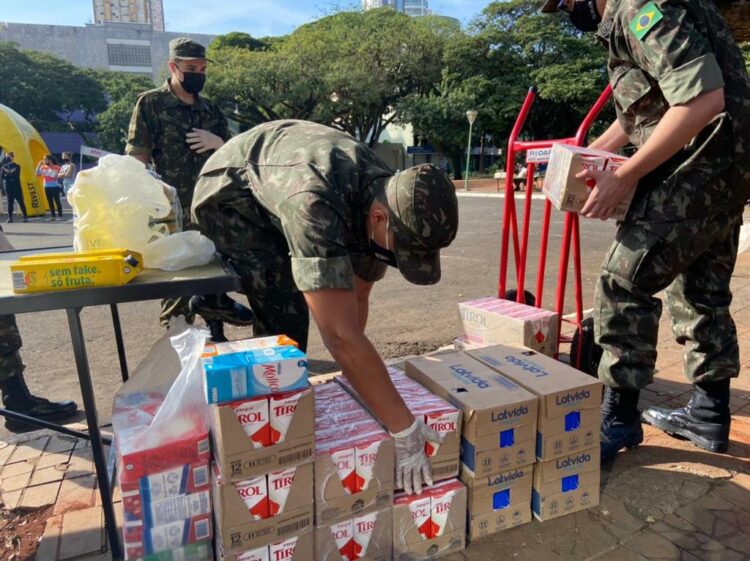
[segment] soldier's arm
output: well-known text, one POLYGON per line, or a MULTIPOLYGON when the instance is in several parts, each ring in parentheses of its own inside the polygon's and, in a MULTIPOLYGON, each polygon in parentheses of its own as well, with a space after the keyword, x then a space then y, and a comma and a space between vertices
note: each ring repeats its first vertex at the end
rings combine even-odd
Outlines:
POLYGON ((401 432, 413 424, 414 419, 393 384, 382 360, 378 353, 364 333, 356 292, 352 290, 336 289, 327 289, 303 293, 312 315, 318 326, 325 345, 341 368, 345 375, 367 406, 391 433, 401 432))
POLYGON ((374 282, 369 282, 356 275, 354 277, 355 292, 358 306, 359 323, 363 331, 366 329, 369 311, 369 298, 374 282))
POLYGON ((613 152, 617 151, 628 144, 629 140, 619 121, 615 120, 605 133, 604 133, 588 146, 589 148, 613 152))
POLYGON ((155 143, 155 132, 149 114, 152 109, 149 105, 146 96, 140 96, 137 101, 132 114, 128 130, 128 136, 125 151, 126 155, 132 156, 147 165, 150 163, 152 153, 155 143))

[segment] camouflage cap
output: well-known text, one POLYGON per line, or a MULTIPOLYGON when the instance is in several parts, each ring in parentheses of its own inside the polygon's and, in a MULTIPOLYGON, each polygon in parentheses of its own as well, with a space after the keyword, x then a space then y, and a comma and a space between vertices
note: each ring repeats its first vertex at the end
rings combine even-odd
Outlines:
POLYGON ((385 193, 391 213, 391 228, 394 233, 396 258, 399 270, 408 281, 417 284, 433 284, 438 282, 441 276, 439 252, 441 248, 449 246, 456 236, 458 225, 458 205, 454 186, 443 171, 430 164, 423 164, 399 172, 388 180, 385 187, 385 193))
POLYGON ((180 37, 171 40, 169 43, 169 55, 170 59, 206 59, 206 52, 205 47, 187 37, 180 37))

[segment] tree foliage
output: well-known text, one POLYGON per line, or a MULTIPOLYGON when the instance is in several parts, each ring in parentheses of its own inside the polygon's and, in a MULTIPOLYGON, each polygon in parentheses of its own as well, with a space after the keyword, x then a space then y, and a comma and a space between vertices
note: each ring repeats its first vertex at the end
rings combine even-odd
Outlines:
POLYGON ((745 61, 748 72, 750 72, 750 42, 747 42, 740 45, 745 61))

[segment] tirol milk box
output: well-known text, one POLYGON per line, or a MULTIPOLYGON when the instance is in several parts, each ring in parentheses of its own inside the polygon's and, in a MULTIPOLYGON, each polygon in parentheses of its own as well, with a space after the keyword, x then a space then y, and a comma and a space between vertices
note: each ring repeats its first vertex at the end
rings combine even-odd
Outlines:
POLYGON ((550 356, 554 355, 557 351, 559 327, 559 317, 557 313, 513 301, 491 297, 485 297, 457 304, 462 335, 456 340, 457 350, 464 350, 468 348, 478 348, 500 343, 523 345, 550 356))
POLYGON ((461 352, 450 352, 410 359, 406 363, 406 374, 432 392, 448 400, 463 411, 463 419, 461 431, 461 461, 470 471, 478 476, 494 475, 514 467, 526 466, 534 462, 534 446, 536 434, 538 398, 519 384, 487 367, 461 352))
POLYGON ((420 495, 397 494, 394 498, 393 517, 393 555, 395 560, 427 561, 464 550, 466 545, 466 489, 460 481, 453 478, 423 489, 420 495))
POLYGON ((313 558, 314 540, 312 531, 307 530, 301 533, 290 536, 283 540, 278 541, 266 546, 256 548, 239 553, 227 553, 223 552, 219 544, 217 544, 215 561, 311 561, 313 558))
POLYGON ((255 397, 209 406, 209 418, 214 458, 226 480, 241 481, 311 461, 314 453, 314 399, 312 389, 308 387, 300 390, 255 397))
POLYGON ((597 506, 600 499, 600 450, 598 446, 577 452, 568 456, 554 458, 537 463, 534 467, 532 497, 532 510, 535 518, 542 522, 597 506))
MULTIPOLYGON (((459 472, 459 461, 461 414, 460 410, 442 398, 435 395, 418 383, 406 376, 402 371, 389 366, 388 372, 395 387, 403 399, 406 405, 415 418, 419 418, 442 437, 442 442, 426 442, 425 452, 431 464, 433 480, 437 481, 456 477, 459 472)), ((361 400, 349 382, 343 377, 339 377, 335 380, 357 399, 361 400)))
POLYGON ((223 403, 258 396, 285 392, 302 389, 308 386, 307 374, 307 356, 295 346, 284 346, 280 347, 268 347, 224 354, 202 357, 206 397, 209 404, 223 403))
POLYGON ((530 522, 532 518, 531 508, 533 465, 525 466, 515 467, 500 473, 484 476, 475 476, 466 466, 462 466, 461 480, 467 487, 468 499, 467 536, 471 541, 530 522))
POLYGON ((392 504, 378 509, 371 509, 357 513, 342 521, 316 526, 315 533, 315 561, 339 561, 343 559, 350 561, 360 560, 365 561, 390 561, 392 557, 392 533, 393 527, 392 504))
POLYGON ((490 347, 469 351, 468 355, 527 389, 539 398, 539 408, 536 447, 536 458, 542 461, 570 455, 587 449, 599 447, 600 408, 603 385, 598 380, 556 360, 526 348, 497 345, 490 347))
POLYGON ((212 495, 216 525, 216 541, 222 553, 226 556, 263 548, 277 542, 283 542, 294 536, 311 531, 313 520, 313 463, 305 464, 253 477, 243 481, 226 480, 215 463, 212 472, 212 495))
MULTIPOLYGON (((585 169, 614 171, 626 162, 627 158, 609 152, 587 148, 561 144, 553 144, 549 162, 544 180, 543 191, 554 207, 559 210, 577 213, 583 208, 595 183, 575 177, 585 169)), ((634 190, 618 204, 611 218, 622 221, 626 215, 634 194, 634 190)))
POLYGON ((329 383, 314 386, 316 406, 315 423, 316 452, 315 463, 315 526, 347 520, 360 511, 382 508, 391 504, 394 488, 394 451, 392 439, 376 420, 338 384, 329 383))
POLYGON ((135 559, 163 551, 179 549, 191 544, 196 544, 210 540, 212 535, 210 514, 203 514, 191 518, 177 521, 162 525, 149 528, 144 526, 130 525, 123 528, 123 546, 126 559, 135 559))

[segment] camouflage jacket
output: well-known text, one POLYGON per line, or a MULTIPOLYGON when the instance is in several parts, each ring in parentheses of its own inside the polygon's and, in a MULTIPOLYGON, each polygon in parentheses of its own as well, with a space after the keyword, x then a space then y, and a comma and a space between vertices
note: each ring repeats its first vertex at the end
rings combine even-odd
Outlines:
POLYGON ((260 125, 232 139, 212 156, 204 167, 197 184, 193 204, 193 220, 200 225, 202 220, 230 220, 227 215, 213 217, 224 208, 232 207, 244 222, 227 229, 226 239, 214 240, 220 250, 234 256, 252 253, 252 260, 264 252, 290 255, 292 275, 300 291, 311 291, 329 288, 352 289, 354 274, 368 281, 381 280, 388 266, 369 256, 366 229, 367 213, 377 191, 394 172, 368 147, 347 134, 335 129, 306 121, 282 120, 260 125))
MULTIPOLYGON (((671 193, 661 193, 662 200, 651 200, 649 205, 658 207, 650 213, 654 218, 668 220, 673 211, 688 218, 699 216, 709 208, 743 203, 750 193, 750 83, 742 56, 727 26, 713 2, 702 0, 609 0, 598 35, 609 50, 608 72, 613 89, 618 118, 631 142, 639 148, 646 142, 670 106, 686 104, 703 93, 721 88, 725 91, 725 112, 709 125, 688 146, 641 183, 649 190, 655 185, 670 183, 671 193), (705 175, 699 177, 693 172, 704 166, 710 166, 717 181, 705 175), (705 189, 707 180, 715 187, 715 192, 705 189), (672 208, 662 209, 663 202, 672 208), (664 202, 671 197, 673 204, 664 202)), ((644 189, 639 189, 636 200, 644 199, 644 189)), ((642 215, 649 214, 644 206, 642 215)))
POLYGON ((155 171, 161 175, 164 181, 177 189, 181 203, 187 214, 191 204, 196 179, 202 167, 211 155, 211 151, 199 154, 190 148, 186 141, 186 134, 195 128, 207 130, 227 141, 230 137, 226 120, 216 104, 205 98, 198 96, 195 104, 191 106, 184 103, 170 90, 168 79, 161 87, 145 92, 138 98, 130 121, 126 151, 127 155, 147 155, 152 159, 155 171))

